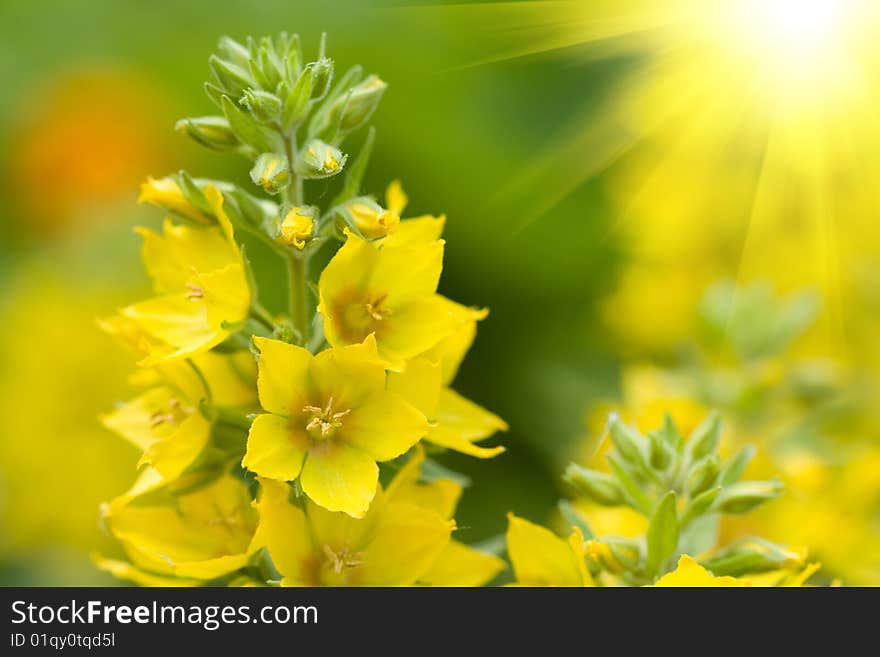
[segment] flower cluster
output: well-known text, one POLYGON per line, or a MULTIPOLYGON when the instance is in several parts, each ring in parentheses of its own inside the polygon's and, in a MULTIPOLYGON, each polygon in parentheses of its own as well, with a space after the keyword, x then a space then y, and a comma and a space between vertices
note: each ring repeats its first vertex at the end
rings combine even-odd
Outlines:
MULTIPOLYGON (((317 59, 306 62, 297 35, 241 43, 222 38, 205 89, 221 114, 180 120, 177 129, 213 150, 234 152, 248 161, 255 190, 181 173, 143 183, 140 200, 170 212, 161 229, 139 228, 143 259, 155 292, 99 323, 134 351, 140 368, 132 378, 144 391, 101 418, 105 425, 142 452, 134 485, 102 508, 104 527, 121 543, 126 559, 98 558, 101 569, 144 585, 483 585, 507 568, 503 559, 456 540, 454 514, 463 486, 450 472, 432 462, 429 454, 447 449, 486 460, 505 450, 480 443, 507 427, 503 420, 450 388, 487 310, 463 306, 437 293, 444 255, 444 216, 402 217, 409 200, 398 181, 389 184, 383 203, 360 190, 375 136, 371 129, 352 158, 345 141, 369 120, 387 85, 356 66, 337 78, 323 38, 317 59), (286 282, 255 274, 250 256, 280 258, 287 272, 286 282), (269 310, 267 298, 287 297, 284 311, 269 310)), ((585 499, 559 506, 570 530, 568 541, 511 513, 506 544, 514 578, 523 585, 698 585, 801 584, 816 570, 803 553, 750 537, 718 550, 720 515, 744 513, 781 494, 779 481, 740 481, 753 452, 748 447, 724 463, 718 455, 721 419, 713 413, 684 437, 669 414, 647 437, 611 416, 606 470, 570 466, 565 478, 585 499), (592 527, 604 508, 625 509, 645 522, 639 536, 600 535, 592 527)), ((768 336, 751 335, 742 348, 762 351, 768 336)))
MULTIPOLYGON (((154 286, 153 296, 122 308, 100 325, 135 351, 140 369, 133 378, 145 391, 104 416, 103 423, 143 452, 134 486, 102 508, 105 528, 121 542, 128 560, 99 559, 101 568, 142 584, 255 584, 328 585, 483 584, 505 567, 502 561, 453 539, 455 507, 462 490, 456 481, 431 476, 426 451, 451 449, 480 458, 496 456, 504 449, 477 444, 507 426, 502 420, 449 387, 487 311, 463 306, 437 293, 444 252, 444 216, 401 217, 408 200, 398 181, 389 186, 384 205, 359 190, 375 135, 369 131, 356 158, 343 151, 345 140, 368 121, 387 87, 382 80, 355 67, 337 77, 323 38, 315 61, 306 61, 297 35, 241 43, 224 37, 210 60, 212 78, 204 87, 221 114, 178 121, 178 129, 210 149, 233 152, 247 159, 257 194, 228 182, 195 178, 185 172, 144 182, 139 199, 170 212, 160 231, 140 227, 143 260, 154 286), (276 313, 267 308, 248 254, 262 252, 285 262, 287 309, 276 313)), ((262 289, 285 287, 284 280, 259 280, 262 289)))

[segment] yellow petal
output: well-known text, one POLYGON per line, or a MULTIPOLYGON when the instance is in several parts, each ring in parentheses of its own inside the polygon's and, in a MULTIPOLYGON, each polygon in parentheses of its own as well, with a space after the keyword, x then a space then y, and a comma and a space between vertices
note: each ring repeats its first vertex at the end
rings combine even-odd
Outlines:
POLYGON ((394 180, 389 185, 386 191, 386 206, 388 210, 399 216, 401 216, 408 202, 408 197, 404 191, 399 180, 394 180))
POLYGON ((137 505, 111 506, 104 517, 110 530, 125 546, 136 565, 160 574, 171 574, 199 579, 211 579, 243 567, 249 559, 248 549, 256 526, 256 513, 250 506, 250 496, 244 483, 230 475, 225 475, 214 482, 189 494, 149 505, 137 505))
POLYGON ((367 586, 404 586, 413 584, 429 569, 449 543, 451 534, 455 526, 454 521, 447 520, 431 511, 407 504, 392 502, 387 505, 376 526, 372 539, 363 551, 362 564, 357 570, 357 584, 367 586))
POLYGON ((246 452, 242 461, 242 466, 262 477, 284 481, 292 481, 299 476, 309 443, 306 433, 293 430, 285 417, 272 414, 260 414, 252 423, 248 437, 246 452))
POLYGON ((350 409, 355 408, 383 391, 385 387, 385 369, 378 355, 375 337, 370 334, 362 343, 324 350, 314 358, 310 371, 311 380, 315 392, 323 403, 333 397, 335 407, 350 409))
POLYGON ((379 256, 369 279, 369 288, 386 295, 388 304, 394 308, 410 301, 434 294, 437 288, 441 272, 444 249, 444 240, 438 240, 427 244, 409 247, 375 249, 368 243, 367 247, 375 251, 379 256))
POLYGON ((417 298, 397 307, 393 313, 384 320, 384 330, 378 333, 379 353, 391 370, 403 370, 406 362, 428 350, 453 331, 459 325, 459 320, 451 301, 435 294, 417 298))
POLYGON ((223 194, 213 185, 208 185, 205 190, 205 195, 215 214, 220 229, 233 251, 235 258, 240 258, 240 253, 238 250, 234 237, 234 231, 232 223, 223 209, 223 194))
POLYGON ((400 372, 389 372, 387 381, 388 389, 398 393, 431 420, 435 417, 441 389, 441 369, 439 363, 430 361, 426 358, 415 358, 407 363, 405 369, 400 372))
POLYGON ((278 571, 291 582, 296 582, 302 585, 310 584, 313 576, 314 552, 309 524, 304 511, 289 502, 290 486, 267 479, 260 479, 260 497, 255 504, 260 516, 259 524, 251 547, 264 547, 268 550, 273 563, 278 571))
POLYGON ((361 406, 355 408, 349 417, 344 420, 344 440, 348 443, 368 454, 377 461, 388 461, 403 454, 429 431, 429 425, 424 415, 395 392, 384 390, 361 406))
MULTIPOLYGON (((143 241, 141 252, 142 259, 153 284, 155 291, 160 294, 178 292, 184 288, 191 275, 185 264, 178 261, 165 238, 151 229, 137 226, 134 230, 140 235, 143 241)), ((171 225, 167 221, 165 225, 171 225)))
POLYGON ((120 579, 127 580, 141 586, 152 587, 172 587, 195 586, 199 584, 199 580, 185 579, 152 573, 141 569, 128 562, 98 556, 93 558, 96 567, 120 579))
POLYGON ((178 478, 196 459, 200 455, 207 444, 210 437, 211 425, 199 412, 193 412, 169 435, 151 444, 144 454, 139 464, 149 464, 162 475, 164 479, 169 481, 178 478))
POLYGON ((208 325, 205 305, 187 299, 182 295, 168 295, 133 304, 122 309, 121 313, 126 317, 135 321, 143 332, 151 337, 151 341, 141 345, 147 348, 149 354, 138 363, 143 366, 153 366, 163 362, 190 357, 209 350, 224 340, 229 335, 227 331, 208 325))
POLYGON ((721 577, 716 577, 700 565, 692 557, 682 554, 675 570, 661 577, 653 586, 660 587, 735 587, 748 586, 748 584, 735 578, 727 576, 721 577))
POLYGON ((258 389, 260 402, 263 408, 272 413, 288 416, 293 412, 298 412, 308 401, 310 385, 309 374, 309 367, 314 356, 306 349, 277 340, 261 337, 255 337, 254 342, 260 353, 258 364, 258 389))
POLYGON ((242 322, 247 318, 251 302, 249 286, 242 265, 235 263, 205 273, 200 273, 195 279, 202 292, 206 311, 206 319, 209 325, 219 329, 224 325, 236 324, 242 322))
POLYGON ((332 443, 312 447, 303 469, 300 481, 304 491, 314 502, 330 511, 341 511, 355 518, 360 518, 364 516, 376 492, 378 479, 378 468, 374 459, 363 451, 345 445, 332 443))
POLYGON ((170 177, 159 179, 149 178, 141 185, 137 202, 142 203, 146 202, 158 207, 171 210, 183 216, 198 222, 208 224, 211 220, 188 201, 175 181, 170 177))
POLYGON ((476 446, 474 442, 487 438, 496 432, 506 430, 508 425, 500 418, 447 388, 441 392, 436 419, 437 424, 426 437, 427 441, 467 454, 481 458, 488 458, 504 452, 505 448, 501 446, 487 448, 476 446))
POLYGON ((101 417, 102 424, 130 442, 141 450, 145 450, 158 439, 154 424, 154 418, 156 413, 168 408, 170 401, 174 396, 172 391, 165 387, 157 387, 149 390, 101 417))
POLYGON ((452 539, 428 570, 419 578, 422 583, 433 586, 465 586, 472 587, 484 585, 496 577, 506 566, 505 562, 496 556, 484 553, 452 539))
POLYGON ((507 549, 518 583, 529 586, 583 586, 582 573, 569 544, 548 530, 508 513, 507 549))
POLYGON ((440 238, 445 224, 445 216, 437 217, 427 215, 420 217, 407 219, 400 222, 393 232, 386 237, 381 243, 383 248, 398 247, 415 247, 434 242, 440 238))
POLYGON ((485 319, 488 315, 488 309, 481 309, 469 307, 450 301, 449 302, 458 319, 455 329, 423 355, 430 360, 440 362, 443 373, 443 383, 448 386, 455 377, 460 365, 473 342, 477 331, 477 322, 485 319))
POLYGON ((237 248, 218 227, 194 227, 186 225, 177 225, 167 219, 162 230, 169 254, 186 272, 206 273, 223 268, 231 264, 241 264, 237 248))

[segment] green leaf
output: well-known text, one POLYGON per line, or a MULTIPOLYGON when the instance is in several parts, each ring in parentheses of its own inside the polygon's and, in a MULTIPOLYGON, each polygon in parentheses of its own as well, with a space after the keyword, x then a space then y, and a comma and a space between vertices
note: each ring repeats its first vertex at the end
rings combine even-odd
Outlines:
POLYGON ((724 489, 716 502, 715 507, 723 513, 734 514, 743 514, 766 502, 779 497, 784 490, 784 486, 781 481, 775 479, 770 481, 748 481, 736 483, 724 489))
POLYGON ((312 88, 313 78, 313 72, 312 65, 308 65, 302 72, 288 94, 284 101, 284 106, 282 112, 282 124, 286 130, 290 130, 301 122, 305 117, 308 111, 312 88))
POLYGON ((756 452, 754 446, 748 445, 741 449, 724 467, 721 472, 719 481, 722 486, 729 486, 737 482, 742 476, 751 460, 754 456, 756 452))
POLYGON ((683 512, 680 522, 682 528, 686 526, 697 518, 707 513, 723 489, 719 486, 705 491, 696 496, 695 498, 691 499, 683 512))
POLYGON ((691 462, 695 462, 714 452, 717 448, 720 437, 722 425, 721 415, 717 411, 713 411, 697 426, 691 434, 687 442, 686 448, 686 452, 691 462))
POLYGON ((679 538, 679 524, 676 509, 676 498, 674 492, 669 491, 658 503, 651 518, 647 533, 647 564, 649 571, 653 574, 658 574, 663 565, 675 554, 679 538))
POLYGON ((239 97, 245 89, 255 86, 255 81, 248 71, 237 65, 221 59, 215 55, 211 55, 209 59, 209 66, 215 78, 220 86, 229 94, 235 97, 239 97))

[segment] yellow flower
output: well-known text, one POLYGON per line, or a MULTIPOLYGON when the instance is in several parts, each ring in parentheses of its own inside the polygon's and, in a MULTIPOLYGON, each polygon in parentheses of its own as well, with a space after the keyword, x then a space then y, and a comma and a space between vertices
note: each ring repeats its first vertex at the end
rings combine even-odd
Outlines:
POLYGON ((380 492, 363 519, 356 520, 345 514, 331 512, 309 500, 302 509, 290 503, 290 489, 287 484, 267 479, 260 479, 261 493, 256 505, 260 518, 254 545, 267 548, 276 569, 283 575, 282 586, 402 586, 414 584, 431 566, 448 545, 455 523, 436 512, 407 502, 392 499, 380 492))
POLYGON ((324 319, 324 334, 333 347, 361 343, 370 333, 375 335, 380 356, 391 369, 399 370, 405 366, 405 361, 431 348, 454 331, 462 322, 457 305, 436 293, 442 266, 444 244, 441 239, 413 246, 377 246, 349 233, 346 242, 330 261, 320 277, 319 288, 320 303, 318 308, 324 319))
POLYGON ((150 177, 141 184, 137 203, 149 203, 157 207, 167 209, 189 219, 206 224, 212 223, 211 219, 190 203, 183 194, 181 189, 173 178, 169 177, 158 179, 150 177))
POLYGON ((226 339, 239 323, 246 319, 250 305, 250 292, 240 252, 234 240, 232 226, 222 207, 222 195, 215 187, 207 187, 206 195, 214 210, 220 227, 198 228, 173 224, 166 220, 162 236, 145 228, 138 229, 144 240, 142 255, 158 296, 123 308, 119 313, 124 319, 104 325, 117 333, 125 320, 131 320, 125 331, 147 354, 139 364, 147 366, 204 353, 226 339))
POLYGON ((163 489, 146 498, 127 495, 107 505, 104 510, 104 520, 111 533, 122 543, 132 563, 132 570, 121 567, 118 562, 98 562, 109 571, 139 581, 156 577, 177 577, 186 579, 206 581, 231 573, 245 566, 256 549, 252 544, 257 519, 247 487, 241 480, 225 474, 212 483, 187 494, 176 496, 163 489))
POLYGON ((294 246, 298 249, 302 250, 311 238, 314 230, 314 220, 312 216, 304 211, 306 209, 299 207, 294 207, 289 210, 280 224, 280 238, 283 243, 294 246))
POLYGON ((408 362, 404 372, 389 374, 388 385, 390 390, 396 391, 422 412, 432 423, 430 432, 425 436, 425 440, 450 449, 481 458, 489 458, 504 452, 504 447, 500 446, 490 448, 480 447, 474 444, 500 431, 507 431, 507 425, 502 419, 460 395, 447 386, 440 363, 420 357, 408 362))
POLYGON ((659 587, 738 587, 751 586, 748 582, 730 576, 717 577, 701 566, 691 557, 687 555, 682 555, 679 560, 676 569, 657 580, 654 586, 659 587))
POLYGON ((512 514, 508 514, 508 528, 506 536, 508 555, 511 561, 518 584, 528 586, 593 586, 594 582, 585 563, 586 544, 580 531, 575 526, 568 541, 563 540, 550 531, 512 514))
POLYGON ((315 356, 305 349, 279 341, 259 337, 254 340, 260 350, 258 383, 259 399, 266 412, 255 419, 250 430, 243 466, 264 478, 291 481, 299 477, 303 490, 314 502, 331 511, 342 511, 354 517, 363 517, 376 492, 378 476, 377 462, 391 460, 404 453, 428 432, 429 426, 423 414, 394 392, 387 390, 385 368, 378 355, 375 338, 369 335, 361 344, 328 349, 315 356))

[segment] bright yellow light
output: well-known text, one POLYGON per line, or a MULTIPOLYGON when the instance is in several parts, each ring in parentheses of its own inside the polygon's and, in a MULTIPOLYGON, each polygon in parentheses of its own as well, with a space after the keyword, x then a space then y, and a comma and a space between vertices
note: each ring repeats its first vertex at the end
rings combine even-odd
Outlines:
POLYGON ((777 41, 781 50, 800 52, 817 50, 828 41, 836 36, 844 13, 845 0, 754 0, 755 11, 764 14, 762 20, 766 22, 767 36, 777 41))

